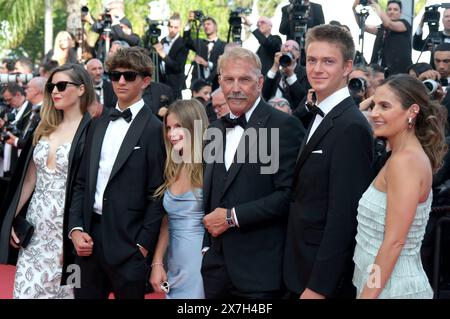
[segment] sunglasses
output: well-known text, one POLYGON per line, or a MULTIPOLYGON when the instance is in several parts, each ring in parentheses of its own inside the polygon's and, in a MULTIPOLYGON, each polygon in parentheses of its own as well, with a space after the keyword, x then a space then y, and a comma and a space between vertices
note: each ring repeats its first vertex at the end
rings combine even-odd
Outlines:
POLYGON ((135 81, 136 78, 140 73, 133 71, 127 71, 123 72, 115 71, 110 71, 108 74, 110 80, 115 82, 119 81, 122 76, 124 77, 125 81, 130 82, 135 81))
POLYGON ((53 83, 48 83, 46 84, 46 88, 48 93, 52 93, 55 87, 57 88, 58 92, 62 92, 65 91, 68 85, 80 86, 82 84, 66 81, 59 81, 61 82, 53 83))

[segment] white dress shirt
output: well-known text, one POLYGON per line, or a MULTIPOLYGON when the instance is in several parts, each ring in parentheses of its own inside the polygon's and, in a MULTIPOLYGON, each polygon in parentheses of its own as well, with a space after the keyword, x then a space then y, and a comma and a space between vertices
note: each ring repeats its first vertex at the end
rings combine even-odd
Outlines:
MULTIPOLYGON (((348 90, 347 86, 346 86, 341 89, 335 92, 322 101, 321 103, 317 105, 324 113, 325 116, 337 105, 345 99, 350 96, 349 90, 348 90)), ((307 144, 314 133, 318 126, 319 126, 323 119, 320 115, 316 115, 312 126, 307 139, 307 144)))
MULTIPOLYGON (((163 47, 163 51, 164 51, 166 55, 168 55, 174 42, 180 37, 179 33, 172 39, 168 36, 166 36, 166 42, 164 42, 163 47)), ((161 60, 161 71, 164 75, 165 73, 165 62, 162 58, 161 60)))
MULTIPOLYGON (((244 132, 244 130, 241 126, 237 125, 233 128, 228 128, 226 131, 226 142, 224 158, 224 163, 227 171, 228 171, 232 163, 238 146, 242 136, 244 132)), ((260 97, 258 97, 251 109, 248 110, 245 114, 246 119, 248 123, 253 112, 260 101, 260 97)), ((230 118, 238 118, 230 110, 230 118)))
MULTIPOLYGON (((142 99, 129 107, 132 114, 132 120, 128 123, 122 117, 114 121, 110 121, 105 134, 102 145, 99 163, 95 196, 95 200, 93 209, 95 213, 102 214, 103 204, 103 197, 113 166, 115 162, 121 146, 129 128, 137 115, 144 105, 144 101, 142 99)), ((120 111, 119 107, 116 105, 116 109, 120 111)))
MULTIPOLYGON (((226 141, 224 159, 224 163, 227 171, 228 171, 232 163, 237 149, 240 141, 244 132, 244 128, 238 125, 233 128, 228 128, 226 131, 226 141)), ((259 103, 262 98, 258 97, 251 109, 250 109, 244 114, 248 123, 251 116, 256 107, 259 103)), ((232 209, 232 215, 236 225, 239 227, 239 224, 234 206, 232 209)), ((230 118, 238 118, 234 114, 230 111, 230 118)))

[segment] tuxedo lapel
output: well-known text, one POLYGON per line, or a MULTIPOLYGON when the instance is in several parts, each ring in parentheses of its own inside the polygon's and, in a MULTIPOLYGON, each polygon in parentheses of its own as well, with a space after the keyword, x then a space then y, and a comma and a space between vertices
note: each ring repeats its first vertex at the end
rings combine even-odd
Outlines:
POLYGON ((224 139, 225 129, 221 120, 217 120, 217 127, 213 126, 209 128, 217 128, 221 130, 222 134, 218 139, 218 140, 214 146, 215 153, 213 158, 208 157, 205 164, 204 179, 204 204, 205 212, 207 212, 209 201, 211 194, 211 187, 213 175, 214 166, 217 162, 218 164, 223 163, 224 156, 224 149, 223 145, 224 139))
MULTIPOLYGON (((348 97, 341 102, 332 109, 325 117, 315 131, 308 142, 302 148, 297 162, 296 169, 296 174, 297 174, 302 165, 314 149, 332 128, 334 119, 340 116, 347 108, 352 106, 351 101, 351 97, 348 97)), ((313 123, 315 119, 313 119, 309 129, 307 135, 305 135, 305 141, 306 141, 313 123)))
POLYGON ((91 118, 89 114, 90 113, 85 113, 83 116, 79 125, 72 141, 71 146, 69 153, 69 164, 68 169, 69 173, 71 171, 71 167, 73 163, 73 159, 78 145, 81 137, 88 124, 89 123, 91 118))
POLYGON ((135 118, 131 124, 120 147, 119 152, 114 163, 108 182, 111 181, 114 176, 120 169, 124 164, 136 145, 146 125, 150 120, 150 116, 151 112, 148 108, 148 106, 144 105, 135 118))
POLYGON ((107 114, 98 120, 99 121, 96 127, 95 126, 95 131, 93 136, 91 150, 89 168, 90 168, 89 173, 89 186, 90 194, 95 194, 96 184, 99 166, 99 162, 101 153, 102 145, 106 130, 108 126, 110 121, 109 119, 109 115, 113 108, 107 110, 107 114))
POLYGON ((257 146, 259 135, 258 129, 265 126, 269 117, 269 113, 266 108, 270 106, 261 101, 256 108, 251 116, 246 128, 239 143, 238 147, 234 156, 234 160, 230 167, 228 171, 228 176, 224 188, 223 193, 225 193, 228 188, 231 184, 244 164, 245 163, 237 163, 237 152, 245 146, 244 143, 246 143, 245 138, 245 133, 248 129, 252 128, 256 130, 257 140, 250 139, 250 144, 245 149, 245 162, 247 162, 249 153, 250 150, 257 146))

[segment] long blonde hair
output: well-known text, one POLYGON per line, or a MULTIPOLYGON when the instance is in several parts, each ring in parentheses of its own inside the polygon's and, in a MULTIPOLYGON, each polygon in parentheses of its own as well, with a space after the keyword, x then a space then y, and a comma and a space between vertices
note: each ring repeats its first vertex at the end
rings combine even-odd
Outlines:
POLYGON ((51 60, 53 60, 57 61, 60 66, 66 63, 68 59, 69 54, 69 50, 74 46, 72 37, 70 33, 66 31, 59 31, 55 38, 53 50, 53 54, 51 58, 51 60), (69 45, 67 49, 66 50, 62 50, 59 43, 63 38, 68 38, 69 40, 69 45))
POLYGON ((185 168, 189 177, 192 188, 201 188, 203 185, 203 165, 201 156, 203 149, 203 135, 209 123, 204 107, 200 102, 195 99, 190 100, 177 100, 169 106, 163 121, 163 126, 164 142, 167 156, 164 170, 165 181, 155 192, 155 197, 161 197, 164 193, 178 178, 182 168, 185 168), (190 161, 180 163, 176 163, 171 156, 174 148, 168 139, 167 118, 170 113, 174 115, 183 129, 189 131, 191 138, 191 146, 190 161), (196 121, 200 126, 200 132, 194 132, 194 127, 196 121))
MULTIPOLYGON (((62 72, 68 76, 73 82, 84 86, 84 93, 80 98, 80 110, 83 115, 87 110, 89 105, 93 103, 95 96, 95 94, 91 78, 86 70, 81 65, 68 63, 53 70, 48 78, 47 83, 52 83, 53 76, 58 72, 62 72)), ((41 120, 36 129, 33 140, 33 144, 36 145, 42 136, 48 136, 53 132, 54 132, 63 119, 63 111, 55 108, 51 94, 45 88, 44 95, 44 99, 40 114, 41 120)))

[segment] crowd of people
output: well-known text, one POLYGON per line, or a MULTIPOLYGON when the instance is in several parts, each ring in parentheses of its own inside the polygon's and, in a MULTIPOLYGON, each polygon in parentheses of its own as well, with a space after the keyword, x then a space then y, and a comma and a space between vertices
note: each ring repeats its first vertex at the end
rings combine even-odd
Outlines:
MULTIPOLYGON (((432 47, 432 63, 411 64, 411 25, 401 18, 402 2, 389 0, 385 13, 376 1, 368 1, 382 21, 382 26, 366 26, 366 31, 377 35, 371 62, 355 61, 355 45, 349 29, 337 22, 325 24, 321 5, 305 1, 307 33, 299 41, 292 6, 283 7, 280 32, 288 37, 286 41, 272 34, 272 23, 268 17, 259 17, 256 26, 244 15, 241 22, 249 27, 261 46, 255 52, 219 39, 215 18, 207 17, 201 21, 207 39, 194 39, 195 12, 190 12, 183 34, 181 17, 174 13, 169 20, 169 34, 152 45, 153 53, 142 47, 120 5, 112 11, 114 29, 111 49, 101 38, 84 65, 80 64, 69 32, 59 32, 53 49, 46 54, 39 75, 28 82, 7 83, 3 88, 1 165, 3 202, 0 212, 0 263, 15 264, 14 298, 47 298, 106 299, 112 292, 118 299, 141 299, 149 290, 163 294, 169 299, 215 299, 434 298, 430 282, 434 222, 432 206, 450 204, 450 180, 447 150, 450 100, 444 82, 450 75, 450 45, 443 36, 442 42, 432 47), (182 99, 181 91, 185 88, 185 66, 189 51, 193 52, 191 99, 182 99)), ((33 72, 33 62, 21 58, 14 64, 4 59, 4 68, 33 72)), ((414 36, 415 47, 424 47, 421 27, 414 36)), ((104 26, 89 15, 84 18, 98 31, 104 26)), ((444 27, 449 21, 450 11, 444 10, 444 27)), ((352 6, 357 19, 358 0, 352 6)))

